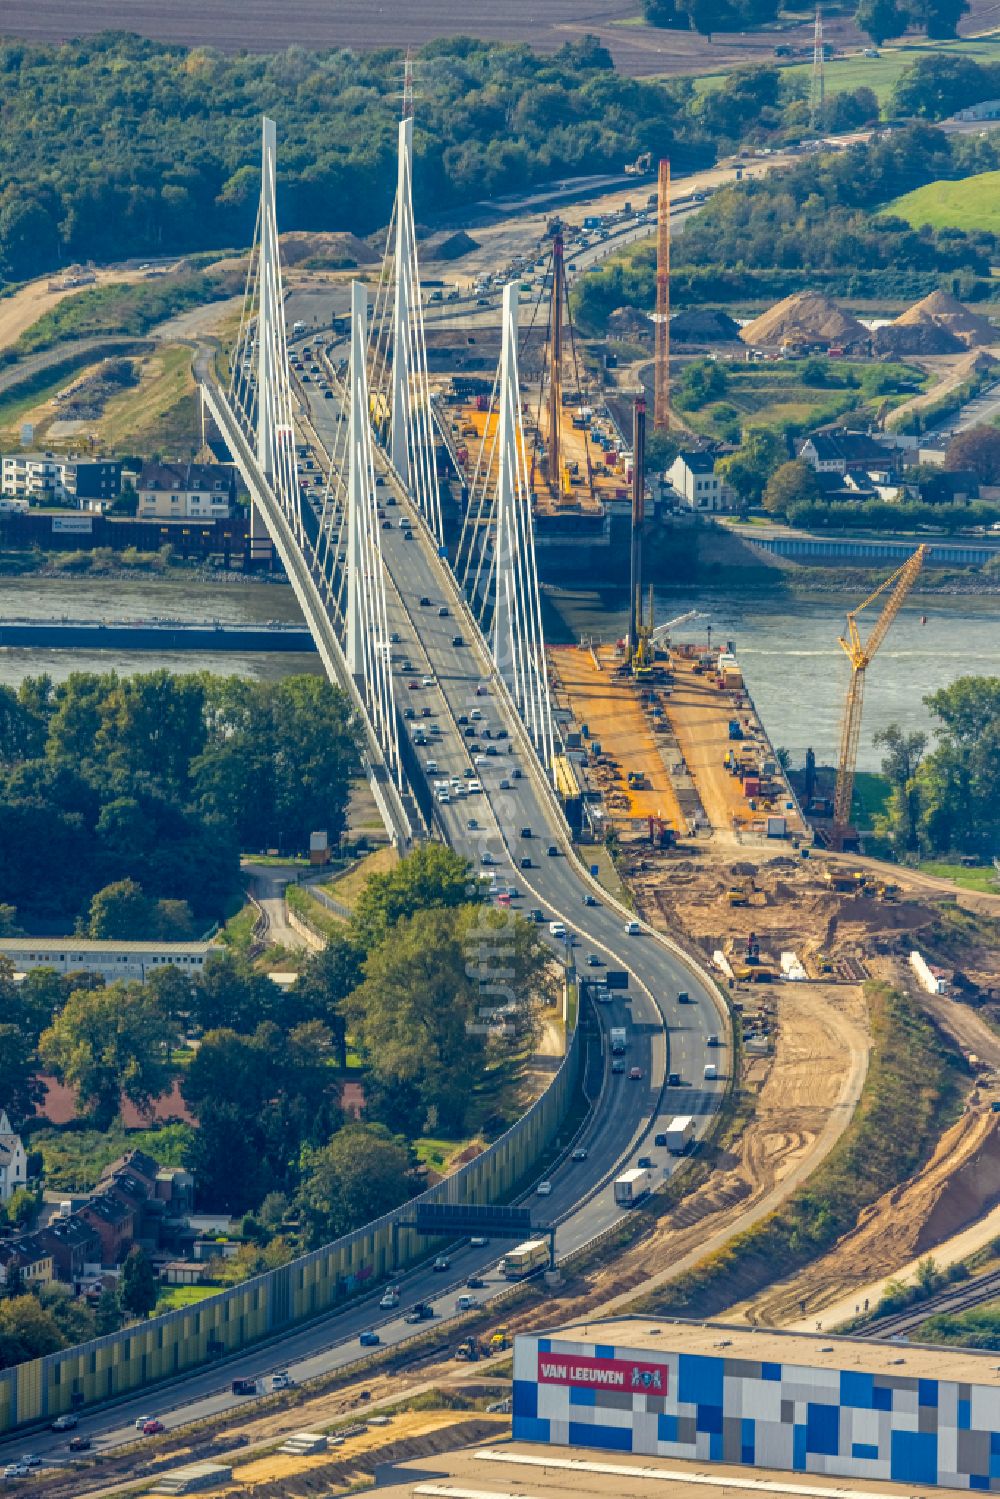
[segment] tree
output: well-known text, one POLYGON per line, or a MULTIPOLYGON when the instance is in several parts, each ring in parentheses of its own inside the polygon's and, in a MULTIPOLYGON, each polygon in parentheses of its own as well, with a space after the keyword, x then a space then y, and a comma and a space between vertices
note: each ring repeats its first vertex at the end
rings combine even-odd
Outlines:
POLYGON ((1000 677, 966 677, 924 698, 924 702, 938 721, 935 749, 922 761, 917 773, 921 803, 921 840, 931 852, 978 855, 989 859, 1000 845, 1000 677))
POLYGON ((122 1266, 118 1284, 118 1303, 122 1313, 133 1317, 146 1319, 155 1308, 157 1300, 157 1282, 151 1263, 139 1245, 133 1245, 122 1266))
POLYGON ((91 1116, 96 1128, 107 1129, 118 1114, 123 1095, 143 1113, 148 1113, 155 1099, 170 1086, 169 1047, 177 1032, 158 1007, 155 996, 143 984, 119 982, 100 988, 74 991, 49 1028, 42 1034, 39 1046, 41 1058, 69 1086, 78 1092, 77 1111, 91 1116))
POLYGON ((32 1226, 38 1214, 40 1206, 40 1196, 20 1186, 12 1194, 6 1205, 8 1220, 23 1232, 32 1226))
POLYGON ((458 911, 430 908, 396 924, 388 938, 368 956, 364 982, 347 1001, 356 1043, 368 1061, 375 1084, 388 1094, 399 1087, 419 1102, 421 1117, 413 1122, 414 1134, 432 1111, 438 1129, 460 1134, 470 1102, 469 1079, 489 1060, 500 1064, 514 1042, 496 1021, 498 1011, 523 1035, 530 1034, 534 1020, 534 1000, 547 992, 548 957, 531 923, 490 908, 464 907, 458 911))
POLYGON ((1000 430, 992 426, 977 425, 960 432, 951 440, 946 451, 945 466, 948 470, 972 470, 981 484, 994 485, 1000 482, 1000 430))
POLYGON ((893 845, 897 855, 912 855, 918 851, 921 803, 917 772, 927 745, 927 735, 921 732, 905 733, 898 724, 890 724, 884 729, 876 731, 872 742, 886 751, 882 761, 882 771, 889 781, 892 789, 881 826, 893 845))
POLYGON ((930 51, 909 66, 900 76, 893 89, 891 108, 893 115, 904 117, 922 117, 929 120, 946 119, 964 106, 989 98, 995 91, 995 84, 990 75, 972 59, 954 52, 947 53, 930 51))
POLYGON ((900 35, 908 28, 909 16, 905 8, 895 0, 860 0, 855 12, 855 21, 858 26, 877 46, 881 46, 891 37, 900 35))
POLYGON ((379 1125, 353 1122, 345 1126, 325 1147, 304 1151, 301 1169, 302 1181, 296 1200, 311 1247, 329 1242, 385 1214, 419 1190, 419 1184, 414 1175, 415 1159, 405 1140, 379 1125))
POLYGON ((483 899, 483 893, 468 861, 441 843, 427 843, 418 847, 388 872, 370 876, 357 902, 353 927, 363 947, 368 950, 377 945, 398 922, 420 911, 455 907, 483 899))
POLYGON ((276 1016, 282 1007, 281 993, 268 976, 257 972, 246 958, 232 951, 214 953, 206 963, 195 986, 191 1004, 191 1017, 205 1031, 228 1030, 251 1033, 264 1021, 276 1016))
POLYGON ((794 460, 782 464, 772 473, 763 492, 762 501, 764 508, 773 514, 787 515, 789 509, 799 502, 815 503, 822 499, 822 492, 814 471, 808 464, 800 460, 794 460))
POLYGON ((44 1309, 35 1295, 25 1294, 0 1301, 0 1368, 7 1368, 57 1351, 66 1345, 51 1310, 44 1309))
POLYGON ((90 937, 97 939, 128 940, 150 940, 155 934, 156 919, 154 902, 147 899, 139 885, 133 879, 126 879, 111 884, 96 892, 91 900, 88 927, 90 937))
POLYGON ((715 470, 746 504, 756 504, 760 502, 767 482, 786 456, 783 441, 771 431, 764 429, 750 432, 741 447, 734 453, 717 461, 715 470))

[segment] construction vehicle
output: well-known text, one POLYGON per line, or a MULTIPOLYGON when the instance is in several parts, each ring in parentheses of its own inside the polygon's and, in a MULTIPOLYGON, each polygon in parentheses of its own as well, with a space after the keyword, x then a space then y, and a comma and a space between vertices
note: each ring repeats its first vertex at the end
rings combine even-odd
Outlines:
POLYGON ((651 814, 648 818, 649 832, 649 842, 654 847, 658 847, 662 850, 667 850, 676 846, 676 831, 660 817, 651 814))
POLYGON ((650 590, 648 623, 640 619, 638 626, 638 640, 631 664, 633 676, 638 683, 651 681, 655 670, 659 645, 669 646, 670 631, 693 620, 707 617, 703 611, 691 610, 654 627, 652 590, 650 590))
POLYGON ((481 1340, 471 1335, 462 1340, 458 1345, 455 1352, 455 1358, 459 1361, 474 1362, 489 1356, 490 1350, 481 1340))
POLYGON ((748 936, 746 945, 745 958, 746 963, 752 966, 758 964, 760 960, 760 943, 755 933, 751 932, 748 936))
POLYGON ((490 1354, 505 1351, 510 1345, 510 1330, 508 1325, 500 1325, 490 1337, 488 1345, 490 1354))
POLYGON ((645 772, 639 771, 633 771, 628 773, 627 778, 627 785, 630 790, 640 790, 651 789, 649 780, 645 772))
POLYGON ((918 577, 930 548, 924 543, 888 578, 853 611, 848 613, 846 636, 839 637, 839 643, 851 664, 851 675, 844 710, 833 812, 833 824, 830 841, 833 847, 842 848, 851 838, 850 829, 858 745, 860 737, 866 671, 918 577), (867 640, 862 643, 857 622, 858 615, 888 591, 888 596, 867 640))
POLYGON ((625 165, 624 170, 625 175, 634 176, 644 175, 651 170, 652 156, 652 152, 647 150, 639 155, 635 161, 625 165))
POLYGON ((748 904, 748 893, 743 887, 732 887, 726 891, 726 898, 730 907, 745 906, 748 904))

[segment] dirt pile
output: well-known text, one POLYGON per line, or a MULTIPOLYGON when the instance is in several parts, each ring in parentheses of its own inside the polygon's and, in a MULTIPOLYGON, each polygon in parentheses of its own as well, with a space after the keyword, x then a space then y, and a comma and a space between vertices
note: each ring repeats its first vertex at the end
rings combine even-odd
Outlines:
POLYGON ((1000 1199, 1000 1117, 990 1112, 969 1112, 943 1135, 932 1157, 920 1172, 884 1195, 861 1214, 857 1227, 839 1241, 835 1248, 791 1280, 774 1287, 757 1300, 733 1310, 760 1325, 781 1325, 818 1312, 855 1287, 864 1286, 882 1275, 889 1276, 907 1262, 931 1250, 981 1216, 1000 1199))
POLYGON ((463 230, 431 237, 421 247, 421 258, 424 263, 434 260, 454 261, 480 247, 479 242, 463 230))
POLYGON ((847 347, 868 338, 867 331, 860 322, 822 294, 807 292, 788 296, 740 330, 739 336, 747 345, 773 347, 785 345, 796 347, 847 347))
POLYGON ((902 330, 926 328, 936 329, 954 341, 954 345, 969 348, 989 346, 1000 341, 1000 333, 986 318, 967 309, 953 295, 941 290, 936 290, 901 314, 889 327, 902 330))
POLYGON ((289 267, 300 266, 311 269, 346 269, 378 263, 379 257, 372 246, 353 234, 346 232, 317 232, 293 231, 281 235, 281 248, 284 264, 289 267))
POLYGON ((678 343, 707 343, 730 342, 740 339, 740 327, 727 313, 717 310, 689 309, 675 314, 670 321, 670 335, 672 340, 678 343))

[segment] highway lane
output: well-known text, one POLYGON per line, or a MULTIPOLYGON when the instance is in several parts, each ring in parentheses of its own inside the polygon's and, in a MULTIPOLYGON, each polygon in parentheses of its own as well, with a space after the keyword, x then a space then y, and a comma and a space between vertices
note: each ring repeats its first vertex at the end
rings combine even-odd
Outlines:
MULTIPOLYGON (((626 1015, 616 1006, 613 1023, 628 1019, 631 1034, 627 1065, 641 1067, 642 1080, 612 1076, 614 1128, 623 1148, 649 1123, 658 1126, 679 1111, 696 1115, 699 1136, 706 1130, 723 1085, 704 1083, 704 1065, 714 1061, 724 1078, 726 1050, 708 1046, 709 1035, 724 1035, 725 1025, 712 999, 677 956, 651 933, 627 936, 624 916, 565 853, 562 834, 515 744, 514 728, 494 696, 485 659, 453 590, 442 587, 440 564, 429 537, 399 489, 394 491, 395 504, 382 503, 386 523, 380 534, 387 572, 392 580, 389 626, 401 638, 393 647, 395 660, 410 660, 413 670, 396 672, 397 700, 402 710, 432 708, 430 723, 440 730, 416 751, 429 781, 458 781, 454 800, 437 804, 437 816, 448 841, 480 868, 524 893, 512 901, 513 908, 543 910, 545 937, 549 920, 560 919, 577 938, 583 977, 601 973, 585 963, 592 952, 607 966, 628 969, 633 976, 626 1015), (662 1092, 668 1068, 664 1022, 670 1029, 669 1071, 680 1075, 680 1085, 662 1092), (491 727, 491 737, 468 738, 479 712, 491 727), (464 794, 468 769, 483 786, 483 796, 464 794), (678 1005, 678 992, 688 991, 694 1003, 678 1005), (407 541, 400 520, 409 520, 413 540, 407 541), (469 744, 478 746, 480 763, 474 764, 469 744), (506 729, 507 739, 493 738, 498 727, 506 729), (519 868, 524 857, 531 858, 531 869, 519 868), (520 837, 524 827, 532 828, 532 838, 520 837), (421 685, 429 674, 434 686, 421 685), (584 904, 588 894, 599 904, 584 904), (485 800, 489 816, 480 815, 485 800)), ((588 1237, 619 1217, 609 1184, 574 1217, 573 1232, 588 1237)), ((312 384, 304 388, 314 429, 325 444, 332 447, 339 407, 312 384)), ((672 1164, 661 1147, 642 1147, 659 1170, 672 1164)), ((405 722, 411 734, 428 720, 418 717, 405 722)), ((383 482, 378 490, 384 502, 394 487, 383 482)), ((563 953, 563 943, 551 938, 554 950, 563 953)))
MULTIPOLYGON (((610 1182, 614 1174, 648 1154, 660 1176, 676 1171, 678 1162, 652 1143, 652 1136, 674 1113, 694 1113, 701 1136, 722 1096, 723 1083, 704 1085, 702 1067, 711 1059, 724 1077, 726 1053, 709 1048, 707 1037, 725 1026, 712 995, 669 948, 649 932, 628 936, 623 915, 567 854, 563 831, 516 744, 518 731, 493 693, 486 661, 454 595, 444 584, 431 541, 416 516, 399 497, 384 510, 397 524, 380 532, 390 577, 390 628, 402 637, 393 652, 400 661, 408 654, 415 671, 397 670, 399 708, 430 706, 432 715, 403 721, 408 729, 431 723, 441 729, 417 755, 439 763, 430 780, 454 776, 467 786, 466 768, 477 771, 483 789, 436 805, 443 834, 479 869, 521 892, 511 900, 515 909, 544 911, 540 930, 557 956, 567 956, 567 944, 550 937, 547 921, 561 919, 575 942, 568 950, 585 978, 602 973, 586 964, 589 953, 630 973, 629 992, 598 1008, 602 1026, 625 1025, 630 1033, 626 1065, 641 1069, 640 1079, 607 1072, 600 1102, 577 1143, 589 1151, 585 1161, 562 1160, 550 1173, 550 1195, 528 1194, 538 1221, 558 1223, 557 1256, 566 1255, 621 1218, 610 1182), (474 766, 458 718, 480 712, 492 736, 479 735, 483 763, 474 766), (680 1086, 664 1086, 669 1059, 665 1023, 670 1027, 669 1067, 680 1074, 680 1086), (398 518, 409 517, 414 539, 407 542, 398 518), (677 992, 688 990, 695 1003, 678 1006, 677 992), (422 684, 412 692, 406 683, 414 678, 422 684)), ((377 1291, 314 1324, 292 1330, 278 1342, 85 1416, 83 1426, 99 1452, 135 1439, 134 1420, 155 1414, 170 1428, 247 1403, 230 1392, 231 1380, 285 1367, 298 1382, 364 1358, 357 1335, 375 1325, 387 1346, 414 1334, 401 1315, 417 1299, 433 1299, 441 1319, 455 1316, 455 1300, 470 1273, 486 1280, 485 1298, 504 1285, 496 1267, 505 1245, 458 1246, 444 1275, 422 1265, 403 1277, 400 1312, 380 1312, 377 1291)), ((0 1441, 5 1458, 30 1449, 47 1458, 65 1456, 67 1436, 19 1433, 0 1441)), ((321 437, 330 442, 338 405, 313 387, 309 393, 312 419, 321 437)))

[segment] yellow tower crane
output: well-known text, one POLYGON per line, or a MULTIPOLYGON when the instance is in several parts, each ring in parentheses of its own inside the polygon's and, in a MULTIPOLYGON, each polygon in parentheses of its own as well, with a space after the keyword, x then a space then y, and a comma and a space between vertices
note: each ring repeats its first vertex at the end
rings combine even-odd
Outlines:
POLYGON ((850 827, 857 754, 861 727, 866 669, 874 657, 920 572, 929 548, 922 544, 908 559, 847 617, 847 638, 839 637, 839 643, 851 663, 851 676, 844 709, 834 803, 833 830, 835 845, 841 845, 846 831, 850 827), (859 614, 890 590, 889 595, 867 640, 862 644, 857 622, 859 614))

